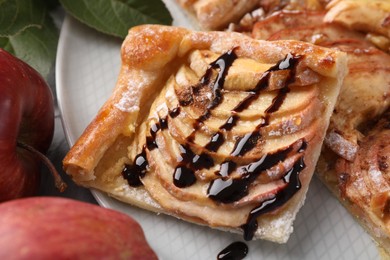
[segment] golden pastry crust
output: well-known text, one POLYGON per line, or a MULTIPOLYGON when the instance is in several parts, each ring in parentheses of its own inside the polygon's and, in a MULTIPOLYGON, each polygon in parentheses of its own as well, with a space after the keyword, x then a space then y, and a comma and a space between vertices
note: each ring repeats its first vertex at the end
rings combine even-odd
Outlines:
POLYGON ((320 150, 325 133, 346 69, 346 57, 343 53, 296 41, 267 42, 254 40, 236 33, 218 32, 196 32, 181 28, 149 25, 132 28, 122 46, 122 65, 117 84, 112 95, 63 160, 64 168, 77 184, 99 189, 120 200, 149 210, 166 213, 189 221, 221 229, 244 233, 247 239, 262 238, 277 242, 286 242, 292 230, 292 223, 303 202, 320 150), (223 135, 223 142, 218 141, 223 135))

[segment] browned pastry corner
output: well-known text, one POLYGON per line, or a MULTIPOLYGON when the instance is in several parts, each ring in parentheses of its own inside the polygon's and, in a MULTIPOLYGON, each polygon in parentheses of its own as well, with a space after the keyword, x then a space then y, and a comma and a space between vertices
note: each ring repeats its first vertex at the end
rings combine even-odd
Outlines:
MULTIPOLYGON (((310 11, 300 10, 292 12, 284 10, 276 12, 269 16, 253 24, 251 34, 253 38, 272 41, 289 40, 297 40, 309 42, 321 46, 344 51, 348 56, 348 73, 344 80, 325 140, 325 145, 321 154, 317 168, 318 175, 365 227, 382 248, 385 253, 390 254, 389 209, 388 211, 390 185, 388 167, 390 155, 388 140, 388 130, 385 126, 389 119, 389 113, 384 113, 389 109, 390 101, 390 55, 379 49, 371 41, 367 40, 366 33, 354 29, 353 23, 347 26, 339 21, 330 21, 329 17, 335 16, 333 9, 336 5, 347 6, 353 3, 354 10, 361 5, 370 4, 366 1, 333 1, 328 5, 329 11, 310 11), (374 126, 378 119, 382 117, 378 126, 374 126)), ((369 3, 381 2, 385 5, 385 1, 373 1, 369 3)), ((371 21, 369 15, 367 24, 371 21)), ((363 24, 366 19, 361 19, 363 24)), ((346 15, 337 17, 348 17, 346 15)))
POLYGON ((319 155, 330 117, 346 72, 346 55, 341 52, 298 41, 280 41, 270 42, 255 40, 237 33, 219 32, 199 32, 173 27, 146 25, 131 29, 122 46, 122 65, 117 84, 111 96, 64 159, 64 169, 78 184, 99 189, 124 202, 156 212, 162 212, 185 220, 219 229, 243 233, 246 240, 261 238, 281 243, 286 242, 291 232, 296 213, 302 205, 319 155))

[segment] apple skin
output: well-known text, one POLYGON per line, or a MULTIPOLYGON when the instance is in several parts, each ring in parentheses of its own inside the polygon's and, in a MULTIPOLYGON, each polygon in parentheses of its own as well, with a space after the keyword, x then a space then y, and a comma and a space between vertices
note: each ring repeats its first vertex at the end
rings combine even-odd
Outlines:
POLYGON ((156 255, 146 242, 142 228, 135 220, 123 213, 91 204, 71 199, 56 197, 29 197, 10 201, 0 204, 0 259, 38 259, 42 260, 49 259, 149 259, 157 259, 156 255))
POLYGON ((28 196, 35 194, 39 185, 40 165, 40 160, 31 152, 17 146, 17 142, 22 142, 34 148, 42 153, 46 152, 50 145, 53 137, 54 129, 54 107, 53 96, 50 88, 40 74, 28 65, 0 48, 0 202, 16 198, 28 196))

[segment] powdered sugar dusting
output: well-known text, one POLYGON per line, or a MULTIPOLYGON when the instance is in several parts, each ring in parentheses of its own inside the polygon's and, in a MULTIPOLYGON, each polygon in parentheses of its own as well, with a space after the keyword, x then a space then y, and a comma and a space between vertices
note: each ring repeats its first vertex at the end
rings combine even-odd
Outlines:
POLYGON ((343 137, 343 136, 333 131, 329 133, 328 133, 325 138, 325 143, 335 152, 339 155, 348 160, 351 161, 355 158, 358 148, 358 146, 343 137))
POLYGON ((368 172, 370 179, 377 189, 382 191, 384 192, 390 190, 390 187, 384 179, 384 177, 382 173, 379 169, 372 165, 370 165, 368 172))
POLYGON ((259 220, 259 225, 255 235, 258 238, 266 239, 274 242, 281 243, 286 243, 292 233, 294 229, 293 227, 293 223, 298 212, 303 205, 306 199, 306 190, 301 199, 298 202, 296 206, 287 210, 284 214, 277 217, 273 219, 268 223, 264 225, 261 224, 261 220, 259 220))
POLYGON ((372 181, 377 185, 380 185, 381 184, 382 174, 381 172, 372 166, 370 166, 369 173, 370 176, 372 181))
POLYGON ((292 212, 287 212, 283 216, 279 216, 279 217, 272 220, 267 224, 262 225, 260 221, 258 229, 256 232, 257 237, 273 241, 273 242, 282 243, 288 242, 287 241, 290 235, 293 231, 293 226, 292 224, 295 217, 296 216, 290 213, 292 212))
POLYGON ((146 87, 149 83, 150 82, 149 77, 145 72, 140 71, 136 73, 142 74, 137 76, 138 80, 134 80, 130 78, 127 83, 127 91, 125 91, 122 95, 121 99, 115 105, 115 107, 124 112, 134 112, 139 111, 139 104, 140 96, 142 89, 146 87))

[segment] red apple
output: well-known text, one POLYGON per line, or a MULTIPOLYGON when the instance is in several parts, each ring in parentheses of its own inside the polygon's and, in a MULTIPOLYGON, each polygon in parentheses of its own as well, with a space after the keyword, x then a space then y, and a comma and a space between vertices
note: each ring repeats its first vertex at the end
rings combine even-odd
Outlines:
POLYGON ((95 205, 70 199, 50 197, 32 197, 14 200, 0 204, 0 259, 129 259, 157 259, 156 255, 146 242, 143 231, 139 224, 129 216, 122 213, 95 205))
POLYGON ((38 72, 22 61, 13 56, 0 48, 0 202, 20 197, 32 195, 36 192, 39 182, 40 164, 42 153, 46 152, 50 145, 52 140, 54 128, 54 114, 53 97, 50 88, 38 72))

